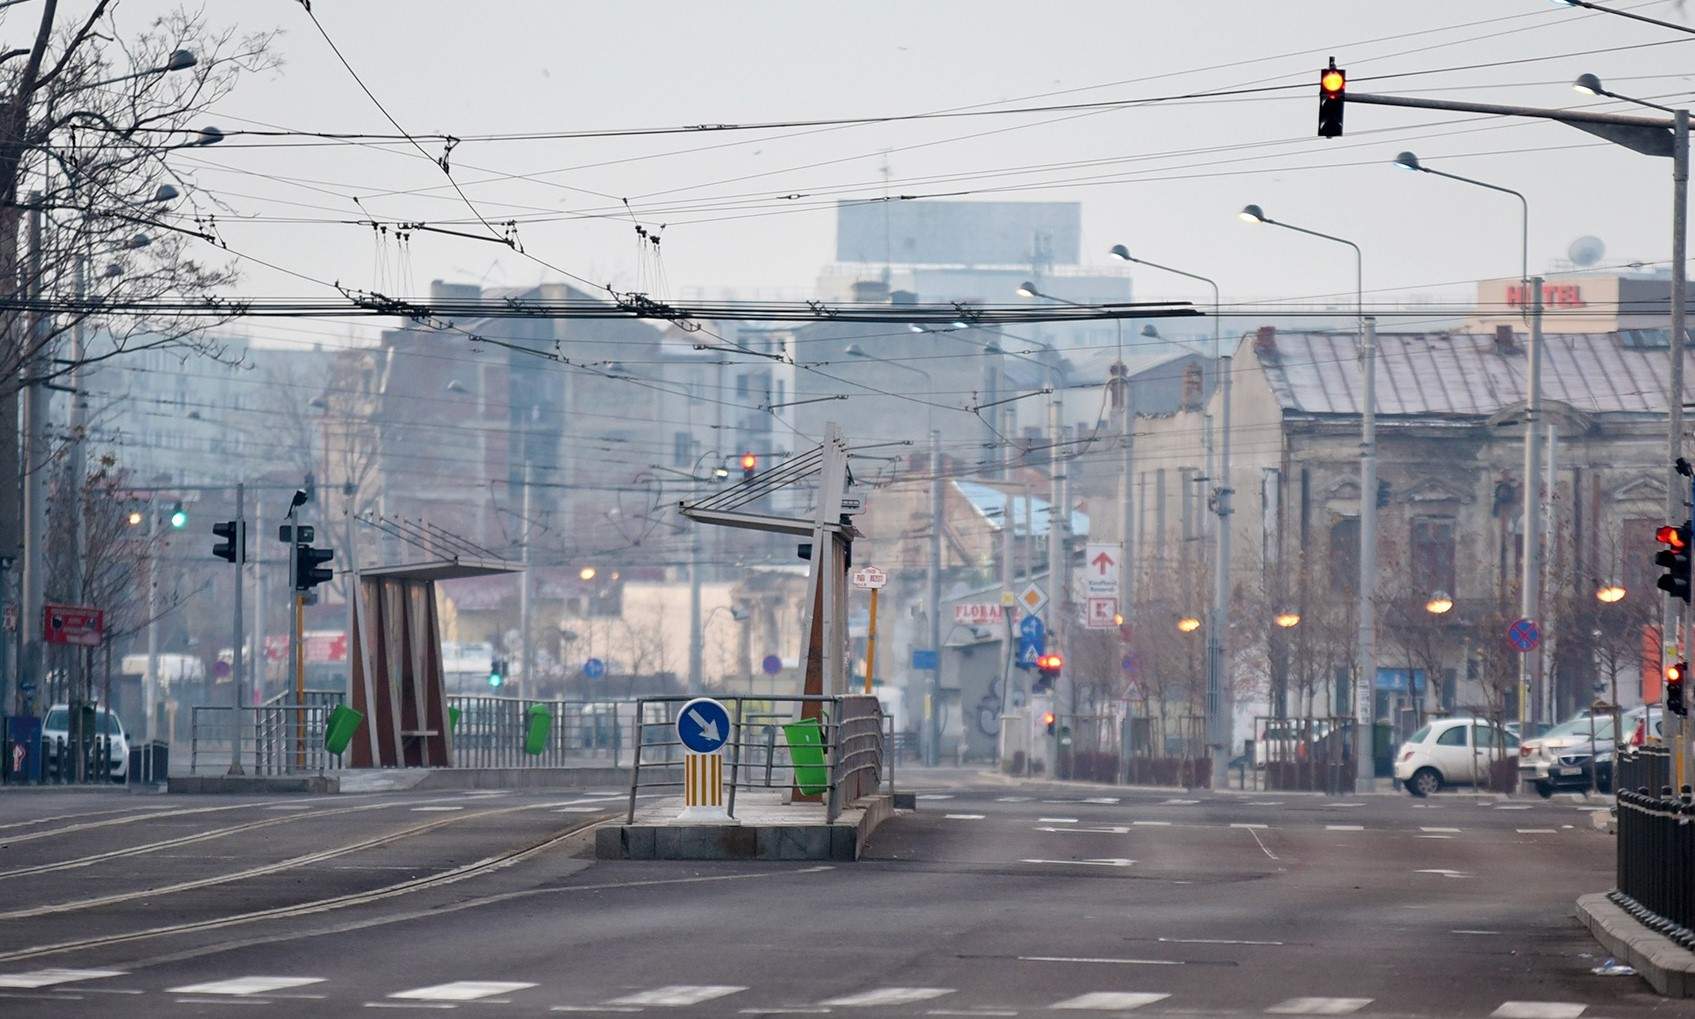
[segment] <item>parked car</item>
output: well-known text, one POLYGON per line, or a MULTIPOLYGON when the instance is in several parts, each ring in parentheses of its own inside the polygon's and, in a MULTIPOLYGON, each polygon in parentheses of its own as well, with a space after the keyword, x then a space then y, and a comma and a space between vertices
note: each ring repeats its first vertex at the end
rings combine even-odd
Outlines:
POLYGON ((1656 705, 1635 707, 1624 715, 1620 729, 1624 736, 1624 748, 1634 748, 1663 741, 1663 731, 1664 713, 1662 707, 1656 705))
POLYGON ((1487 780, 1494 761, 1517 756, 1519 739, 1503 728, 1479 718, 1453 718, 1433 721, 1413 734, 1400 748, 1394 763, 1394 775, 1414 797, 1428 796, 1449 785, 1477 785, 1487 780))
POLYGON ((1305 760, 1312 744, 1322 742, 1329 732, 1330 722, 1322 720, 1304 720, 1274 719, 1266 721, 1253 749, 1255 769, 1264 769, 1269 762, 1292 762, 1305 760))
MULTIPOLYGON (((109 773, 114 783, 126 781, 129 752, 127 737, 120 718, 104 706, 96 711, 96 738, 110 738, 108 755, 109 773)), ((54 704, 44 718, 41 731, 44 749, 48 744, 58 741, 68 745, 70 737, 70 709, 68 704, 54 704)))
POLYGON ((1546 798, 1561 789, 1587 789, 1592 786, 1602 792, 1610 791, 1612 754, 1617 738, 1614 719, 1609 714, 1591 717, 1585 712, 1534 739, 1522 741, 1519 757, 1519 780, 1546 798))

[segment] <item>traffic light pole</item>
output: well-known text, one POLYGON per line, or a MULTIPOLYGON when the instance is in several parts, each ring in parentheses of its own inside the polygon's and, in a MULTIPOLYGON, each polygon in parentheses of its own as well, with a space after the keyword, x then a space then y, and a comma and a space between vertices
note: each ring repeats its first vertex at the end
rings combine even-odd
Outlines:
POLYGON ((243 655, 244 633, 244 586, 243 567, 245 556, 244 484, 237 483, 235 493, 235 524, 233 541, 234 589, 233 608, 232 683, 234 690, 233 734, 230 765, 226 774, 236 776, 245 774, 241 762, 243 747, 244 701, 243 655))
MULTIPOLYGON (((1689 113, 1681 108, 1673 114, 1673 185, 1671 329, 1668 356, 1670 361, 1668 380, 1669 448, 1673 472, 1667 487, 1667 520, 1672 523, 1686 515, 1682 512, 1683 488, 1675 466, 1682 456, 1684 385, 1683 347, 1686 337, 1687 315, 1687 190, 1689 143, 1689 113)), ((1664 644, 1676 648, 1669 653, 1681 661, 1686 647, 1680 613, 1672 599, 1666 599, 1663 623, 1664 644)), ((1681 790, 1687 780, 1687 761, 1689 733, 1685 718, 1679 714, 1675 727, 1674 788, 1681 790)))

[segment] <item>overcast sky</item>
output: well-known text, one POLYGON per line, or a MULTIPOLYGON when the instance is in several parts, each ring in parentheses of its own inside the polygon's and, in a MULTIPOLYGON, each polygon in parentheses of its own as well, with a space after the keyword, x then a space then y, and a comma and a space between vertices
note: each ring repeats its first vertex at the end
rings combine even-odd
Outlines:
MULTIPOLYGON (((882 195, 886 164, 893 194, 966 193, 956 199, 1081 201, 1086 259, 1107 263, 1106 248, 1123 241, 1145 257, 1218 278, 1227 297, 1264 299, 1352 290, 1352 261, 1341 247, 1237 221, 1236 210, 1255 201, 1276 218, 1358 241, 1368 290, 1402 288, 1409 294, 1470 295, 1462 280, 1518 273, 1518 206, 1509 197, 1392 168, 1388 160, 1410 147, 1428 163, 1525 191, 1531 206, 1531 268, 1548 270, 1582 234, 1604 239, 1608 264, 1668 257, 1669 161, 1641 156, 1559 125, 1351 106, 1344 139, 1315 138, 1317 71, 1329 54, 1349 70, 1353 88, 1548 106, 1588 103, 1568 86, 1581 71, 1596 72, 1616 91, 1687 102, 1695 37, 1534 0, 1099 2, 691 2, 561 3, 556 0, 363 0, 314 5, 321 23, 368 86, 408 131, 453 136, 906 114, 971 107, 1109 101, 1294 83, 1299 89, 1145 108, 946 119, 802 131, 460 144, 451 156, 454 177, 484 217, 559 215, 518 229, 526 250, 568 272, 678 300, 703 291, 802 297, 834 255, 833 198, 882 195), (639 258, 635 222, 665 224, 659 264, 639 258)), ((325 281, 418 294, 436 277, 503 285, 562 278, 542 265, 491 243, 421 233, 403 250, 343 221, 373 214, 479 230, 437 166, 408 145, 245 148, 231 142, 175 157, 237 214, 219 216, 229 246, 325 281)), ((210 121, 226 130, 267 125, 324 131, 391 131, 298 5, 277 0, 219 0, 207 10, 212 22, 283 29, 280 72, 247 80, 210 121)), ((244 292, 322 298, 329 290, 246 262, 244 292)), ((1140 273, 1137 296, 1203 297, 1186 281, 1140 273)), ((346 331, 340 324, 256 325, 255 335, 346 331)), ((1619 5, 1681 22, 1681 3, 1624 0, 1619 5)), ((127 0, 125 19, 149 17, 170 4, 127 0)))

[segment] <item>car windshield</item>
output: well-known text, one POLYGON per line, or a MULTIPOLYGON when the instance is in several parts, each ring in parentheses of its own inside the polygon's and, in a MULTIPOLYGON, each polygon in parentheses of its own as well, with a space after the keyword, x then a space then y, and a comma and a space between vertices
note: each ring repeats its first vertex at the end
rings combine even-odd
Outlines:
POLYGON ((1564 737, 1575 737, 1581 740, 1589 739, 1591 732, 1597 741, 1614 739, 1612 717, 1603 716, 1592 718, 1588 717, 1573 719, 1552 728, 1542 735, 1541 739, 1558 739, 1564 737))
MULTIPOLYGON (((69 728, 69 710, 65 707, 55 707, 49 711, 43 722, 43 731, 67 732, 69 728)), ((121 733, 121 727, 109 711, 102 710, 97 717, 96 726, 99 735, 112 735, 121 733)))

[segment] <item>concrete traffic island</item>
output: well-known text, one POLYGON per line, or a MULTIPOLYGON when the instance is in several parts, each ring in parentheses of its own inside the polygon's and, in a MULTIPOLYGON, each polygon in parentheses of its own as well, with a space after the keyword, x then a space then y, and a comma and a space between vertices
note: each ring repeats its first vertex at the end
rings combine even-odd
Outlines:
POLYGON ((684 807, 681 797, 667 798, 638 807, 634 822, 606 825, 596 830, 596 858, 603 860, 762 860, 851 862, 858 859, 872 833, 895 810, 892 796, 883 793, 862 797, 843 808, 835 822, 828 822, 824 803, 784 803, 782 793, 743 793, 737 802, 733 823, 701 824, 675 820, 684 807))
POLYGON ((1611 955, 1634 968, 1657 992, 1668 997, 1681 998, 1695 997, 1695 955, 1669 939, 1648 929, 1603 893, 1591 893, 1577 899, 1578 918, 1611 955))

